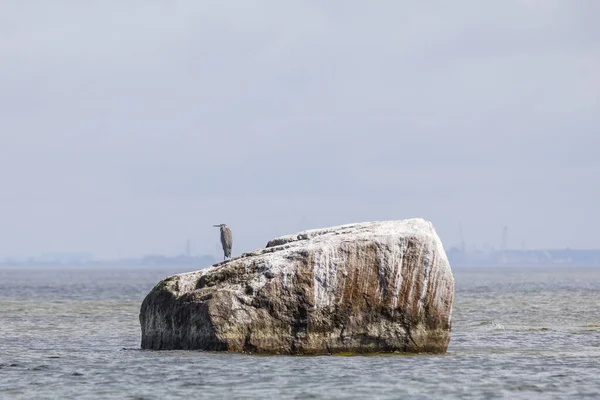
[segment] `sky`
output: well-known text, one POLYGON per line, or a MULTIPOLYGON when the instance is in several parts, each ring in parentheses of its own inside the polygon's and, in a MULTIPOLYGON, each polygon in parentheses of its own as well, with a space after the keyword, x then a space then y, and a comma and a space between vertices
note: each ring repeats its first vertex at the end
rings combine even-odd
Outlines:
POLYGON ((429 1, 283 1, 164 0, 27 2, 7 0, 0 3, 0 256, 21 256, 55 252, 86 251, 99 258, 183 253, 186 239, 191 239, 193 253, 222 256, 216 224, 225 223, 233 230, 233 255, 263 247, 270 238, 303 230, 355 222, 420 217, 432 221, 446 248, 459 244, 461 228, 468 248, 501 245, 503 226, 508 226, 508 248, 600 248, 600 195, 600 2, 592 0, 429 1))

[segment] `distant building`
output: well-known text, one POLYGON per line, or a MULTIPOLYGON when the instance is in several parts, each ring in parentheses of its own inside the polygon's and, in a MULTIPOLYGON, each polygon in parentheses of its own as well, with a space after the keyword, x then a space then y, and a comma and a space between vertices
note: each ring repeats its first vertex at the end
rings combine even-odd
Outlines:
POLYGON ((451 265, 462 266, 532 266, 536 265, 541 266, 561 265, 584 266, 600 266, 600 249, 578 250, 571 249, 537 250, 505 250, 485 252, 481 251, 465 252, 456 247, 451 247, 446 253, 451 265))

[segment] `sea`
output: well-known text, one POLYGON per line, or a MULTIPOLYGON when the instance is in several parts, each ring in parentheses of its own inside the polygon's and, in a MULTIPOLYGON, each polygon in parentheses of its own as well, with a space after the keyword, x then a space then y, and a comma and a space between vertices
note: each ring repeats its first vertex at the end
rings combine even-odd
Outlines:
POLYGON ((186 270, 180 267, 166 267, 93 269, 85 268, 0 268, 0 399, 174 399, 178 398, 267 399, 600 399, 600 268, 550 267, 514 268, 453 268, 456 284, 451 340, 447 353, 442 355, 315 356, 268 356, 192 351, 152 351, 140 349, 139 311, 142 300, 160 279, 186 270))

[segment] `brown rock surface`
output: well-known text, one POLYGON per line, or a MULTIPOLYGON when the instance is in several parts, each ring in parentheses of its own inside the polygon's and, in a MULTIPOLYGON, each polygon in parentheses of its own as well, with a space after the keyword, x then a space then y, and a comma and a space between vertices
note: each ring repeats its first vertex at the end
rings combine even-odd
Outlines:
POLYGON ((159 282, 143 301, 140 313, 142 336, 141 347, 145 349, 192 349, 281 354, 306 354, 394 352, 445 352, 450 339, 451 315, 455 287, 453 275, 441 242, 431 223, 421 219, 362 223, 308 231, 271 240, 267 247, 199 271, 176 275, 159 282))

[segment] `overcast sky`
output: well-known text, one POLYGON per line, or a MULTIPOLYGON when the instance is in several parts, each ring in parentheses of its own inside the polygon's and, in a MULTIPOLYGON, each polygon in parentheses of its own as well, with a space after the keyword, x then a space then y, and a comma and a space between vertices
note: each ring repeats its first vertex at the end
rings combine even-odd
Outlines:
POLYGON ((264 246, 270 238, 300 230, 361 221, 422 217, 432 221, 447 248, 458 243, 461 223, 468 247, 487 244, 500 247, 503 226, 508 225, 508 247, 547 248, 600 248, 600 23, 600 2, 595 0, 411 1, 179 1, 35 1, 2 0, 0 4, 0 256, 17 256, 47 252, 88 251, 99 257, 134 256, 151 253, 179 254, 190 237, 193 253, 221 255, 216 223, 228 223, 234 234, 234 255, 264 246))

